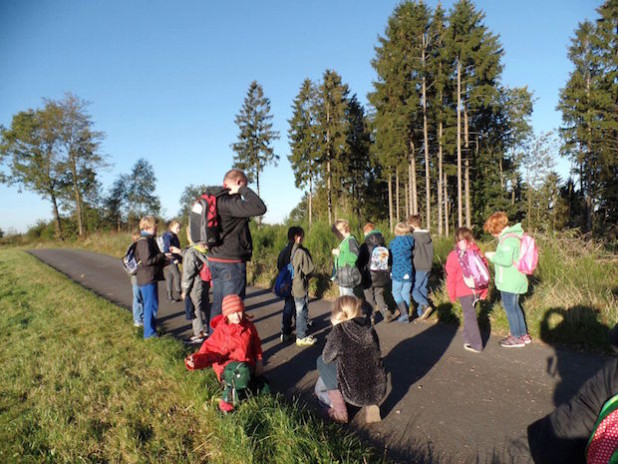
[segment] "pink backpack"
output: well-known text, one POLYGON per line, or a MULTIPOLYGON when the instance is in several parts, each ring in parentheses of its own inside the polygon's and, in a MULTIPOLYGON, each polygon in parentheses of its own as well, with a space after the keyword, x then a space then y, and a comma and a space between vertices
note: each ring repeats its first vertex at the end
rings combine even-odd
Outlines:
POLYGON ((460 265, 466 286, 474 290, 482 290, 488 288, 490 280, 490 274, 486 264, 481 255, 478 251, 471 249, 464 250, 457 250, 458 261, 460 265))
POLYGON ((520 252, 518 262, 514 261, 513 263, 517 270, 522 273, 528 275, 532 275, 538 264, 538 248, 533 237, 525 233, 520 237, 512 232, 504 236, 501 241, 509 237, 514 237, 520 240, 520 252))

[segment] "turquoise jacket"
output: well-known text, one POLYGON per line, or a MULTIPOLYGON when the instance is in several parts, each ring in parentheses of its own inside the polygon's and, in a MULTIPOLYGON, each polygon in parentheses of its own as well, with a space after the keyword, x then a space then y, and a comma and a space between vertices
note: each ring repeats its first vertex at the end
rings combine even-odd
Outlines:
POLYGON ((495 265, 495 282, 496 288, 500 291, 517 294, 523 294, 527 293, 528 287, 528 280, 526 275, 518 271, 514 264, 519 259, 520 247, 520 239, 523 234, 522 225, 519 223, 510 227, 506 227, 501 233, 498 238, 499 242, 495 254, 488 260, 495 265), (518 237, 509 237, 503 238, 508 234, 514 234, 518 237))

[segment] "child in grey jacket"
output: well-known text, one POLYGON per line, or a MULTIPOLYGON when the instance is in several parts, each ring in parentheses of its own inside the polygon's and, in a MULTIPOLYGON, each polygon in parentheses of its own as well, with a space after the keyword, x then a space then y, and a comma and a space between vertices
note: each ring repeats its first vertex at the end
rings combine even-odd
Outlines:
POLYGON ((292 283, 292 296, 294 300, 296 311, 296 342, 297 346, 309 346, 315 343, 316 339, 308 335, 307 331, 308 327, 308 289, 309 279, 311 275, 316 269, 309 252, 302 244, 304 237, 304 231, 301 227, 297 227, 295 232, 294 241, 291 252, 291 261, 294 272, 292 283))
POLYGON ((190 244, 184 251, 181 285, 182 292, 181 297, 184 301, 188 296, 193 305, 192 323, 193 335, 189 341, 192 343, 201 343, 208 336, 209 332, 210 307, 209 296, 210 283, 203 280, 200 274, 205 262, 207 266, 206 249, 202 243, 193 244, 190 239, 189 228, 187 228, 187 237, 190 244))
POLYGON ((422 221, 420 215, 413 215, 408 218, 407 223, 411 230, 415 242, 415 246, 413 252, 414 278, 412 297, 417 304, 417 312, 418 316, 421 320, 427 318, 430 314, 432 310, 428 297, 428 281, 432 267, 433 257, 434 252, 432 240, 428 230, 422 229, 422 221))

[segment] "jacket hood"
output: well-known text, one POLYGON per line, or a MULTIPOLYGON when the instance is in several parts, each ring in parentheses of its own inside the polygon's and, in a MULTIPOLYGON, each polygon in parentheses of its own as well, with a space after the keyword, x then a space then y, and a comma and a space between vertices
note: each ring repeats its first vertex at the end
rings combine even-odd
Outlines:
POLYGON ((362 316, 340 323, 342 331, 353 340, 361 344, 368 344, 372 343, 372 337, 370 329, 370 326, 367 325, 366 317, 362 316))
POLYGON ((515 234, 521 237, 522 236, 524 232, 520 222, 509 227, 507 227, 500 233, 500 237, 506 234, 515 234))
POLYGON ((419 229, 413 232, 413 236, 415 240, 418 244, 423 245, 428 244, 432 242, 431 236, 427 230, 419 229))
POLYGON ((382 234, 379 230, 374 230, 365 236, 365 243, 369 246, 375 247, 376 246, 384 246, 385 242, 384 238, 382 234))

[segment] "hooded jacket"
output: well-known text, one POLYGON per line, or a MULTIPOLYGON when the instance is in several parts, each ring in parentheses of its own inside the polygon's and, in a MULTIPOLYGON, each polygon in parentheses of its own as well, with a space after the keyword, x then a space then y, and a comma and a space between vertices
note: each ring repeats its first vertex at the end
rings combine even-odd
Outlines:
POLYGON ((434 253, 432 240, 430 234, 427 230, 415 229, 412 235, 414 239, 413 262, 415 271, 430 272, 432 268, 433 256, 434 253))
POLYGON ((239 324, 230 324, 223 315, 217 315, 211 322, 211 326, 214 331, 210 337, 203 343, 198 352, 192 355, 194 368, 186 367, 191 370, 201 369, 211 366, 220 381, 225 367, 232 362, 247 362, 253 370, 257 361, 262 359, 262 353, 261 340, 253 323, 244 316, 239 324))
POLYGON ((136 276, 138 286, 144 286, 159 281, 164 280, 163 271, 163 267, 168 263, 165 255, 161 253, 155 239, 152 235, 148 235, 144 234, 136 241, 135 256, 138 266, 136 276))
POLYGON ((323 351, 322 357, 325 363, 337 362, 337 377, 338 387, 346 401, 352 405, 361 407, 380 403, 385 397, 387 384, 386 373, 382 362, 378 336, 373 328, 367 325, 365 317, 358 317, 354 319, 342 322, 334 326, 329 336, 323 351))
MULTIPOLYGON (((488 293, 488 289, 477 290, 476 292, 465 284, 463 273, 458 257, 458 250, 454 249, 448 255, 445 266, 446 276, 446 286, 450 301, 455 302, 459 297, 468 296, 476 294, 481 299, 485 299, 488 293)), ((473 250, 481 254, 481 255, 486 263, 486 259, 476 244, 472 242, 467 245, 469 249, 473 250)))
POLYGON ((375 230, 368 233, 365 237, 365 241, 360 247, 357 265, 361 272, 362 278, 362 287, 365 289, 372 287, 383 287, 387 285, 389 280, 389 271, 370 271, 371 257, 374 249, 379 246, 386 247, 384 238, 382 234, 379 230, 375 230))
POLYGON ((496 288, 500 291, 516 294, 525 294, 528 289, 528 280, 526 275, 518 271, 514 264, 519 258, 521 239, 523 232, 522 225, 519 223, 510 227, 506 227, 500 234, 498 238, 499 242, 495 254, 488 259, 495 265, 495 282, 496 288), (507 234, 514 234, 515 236, 506 237, 507 234))
POLYGON ((315 266, 308 250, 301 245, 295 243, 291 251, 291 256, 294 273, 292 284, 292 296, 295 298, 301 298, 308 295, 309 276, 315 271, 315 266))
POLYGON ((413 279, 412 254, 415 244, 414 238, 409 235, 400 235, 402 236, 397 236, 390 242, 389 247, 392 257, 392 279, 398 281, 412 281, 413 279))
POLYGON ((217 210, 220 217, 221 229, 221 243, 216 246, 212 246, 209 251, 209 259, 229 260, 243 262, 250 261, 252 254, 252 241, 248 223, 252 217, 260 216, 266 213, 266 207, 258 195, 246 186, 241 186, 238 194, 225 194, 217 198, 217 210))
POLYGON ((207 310, 209 284, 201 280, 200 272, 206 260, 205 249, 196 244, 185 249, 182 275, 181 282, 181 287, 186 296, 190 297, 194 305, 204 310, 207 310))

